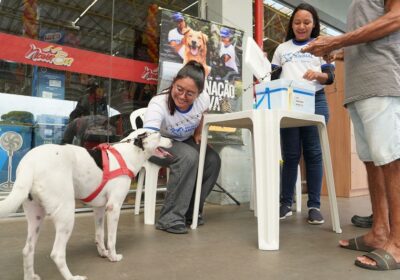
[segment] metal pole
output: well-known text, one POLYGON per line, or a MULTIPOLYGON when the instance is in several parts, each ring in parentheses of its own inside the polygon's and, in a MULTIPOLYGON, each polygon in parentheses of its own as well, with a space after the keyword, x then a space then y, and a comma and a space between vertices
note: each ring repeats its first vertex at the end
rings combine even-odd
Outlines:
POLYGON ((255 16, 254 14, 255 22, 255 40, 260 47, 262 50, 263 48, 263 44, 264 30, 263 32, 264 24, 264 7, 263 0, 255 0, 255 16))

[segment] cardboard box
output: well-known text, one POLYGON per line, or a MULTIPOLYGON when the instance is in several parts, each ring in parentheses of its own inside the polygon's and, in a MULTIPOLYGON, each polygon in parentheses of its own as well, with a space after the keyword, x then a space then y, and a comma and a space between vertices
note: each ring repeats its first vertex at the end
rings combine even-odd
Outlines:
POLYGON ((46 114, 40 114, 42 115, 37 115, 36 119, 36 123, 39 124, 43 124, 60 125, 65 125, 68 123, 69 117, 65 116, 52 115, 46 114))
POLYGON ((44 114, 39 116, 38 114, 36 124, 34 128, 33 146, 35 147, 44 144, 60 144, 62 140, 66 125, 68 121, 68 117, 59 116, 53 115, 48 115, 44 114))
POLYGON ((315 86, 309 84, 305 82, 294 81, 294 80, 280 79, 258 84, 255 86, 256 96, 256 100, 255 109, 278 109, 289 110, 314 114, 315 112, 315 86))

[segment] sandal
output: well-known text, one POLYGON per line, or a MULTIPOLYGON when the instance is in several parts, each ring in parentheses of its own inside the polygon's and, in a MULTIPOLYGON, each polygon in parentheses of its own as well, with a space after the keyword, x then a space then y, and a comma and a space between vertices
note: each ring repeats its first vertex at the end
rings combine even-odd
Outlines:
POLYGON ((358 260, 355 260, 355 265, 366 269, 383 271, 384 270, 393 270, 400 269, 400 263, 397 263, 393 256, 389 253, 383 249, 377 249, 363 256, 367 257, 376 262, 376 265, 372 265, 366 264, 358 260))
POLYGON ((339 244, 340 247, 343 248, 351 250, 353 250, 367 252, 371 252, 377 249, 377 248, 370 246, 366 244, 365 243, 363 236, 359 236, 355 238, 353 238, 348 240, 349 244, 346 246, 341 245, 339 244))

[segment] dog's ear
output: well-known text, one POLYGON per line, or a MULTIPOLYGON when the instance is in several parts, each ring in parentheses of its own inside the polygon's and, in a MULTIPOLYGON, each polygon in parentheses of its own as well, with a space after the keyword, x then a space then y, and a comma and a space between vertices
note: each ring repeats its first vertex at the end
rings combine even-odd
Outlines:
POLYGON ((203 47, 201 51, 202 52, 203 60, 204 64, 206 60, 207 50, 208 36, 202 32, 201 31, 201 36, 203 43, 203 47))
POLYGON ((201 31, 202 39, 205 46, 208 42, 208 35, 207 35, 202 32, 201 31))
MULTIPOLYGON (((192 31, 192 29, 190 28, 186 28, 183 32, 184 38, 183 36, 182 43, 184 45, 186 45, 187 41, 187 36, 190 31, 192 31)), ((187 49, 186 50, 187 52, 187 49)))
POLYGON ((191 31, 193 30, 190 28, 186 28, 184 32, 183 31, 183 35, 186 35, 191 31))
POLYGON ((147 133, 145 132, 143 133, 138 135, 134 140, 134 145, 138 147, 144 151, 143 140, 143 139, 147 137, 147 133))

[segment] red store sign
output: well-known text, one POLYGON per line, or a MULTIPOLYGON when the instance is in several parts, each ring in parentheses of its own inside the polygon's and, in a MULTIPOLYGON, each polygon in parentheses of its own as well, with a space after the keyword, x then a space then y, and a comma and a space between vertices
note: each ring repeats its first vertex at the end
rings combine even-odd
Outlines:
POLYGON ((69 57, 68 58, 68 53, 67 53, 60 47, 54 47, 53 45, 49 45, 49 46, 43 49, 36 47, 33 43, 31 44, 30 45, 31 49, 26 53, 25 58, 29 59, 35 62, 44 62, 60 66, 71 66, 74 60, 73 58, 69 57))
POLYGON ((158 65, 151 63, 107 55, 74 48, 31 39, 3 33, 0 33, 0 59, 13 61, 15 62, 51 68, 59 70, 75 72, 104 77, 141 83, 156 84, 158 77, 158 65))

